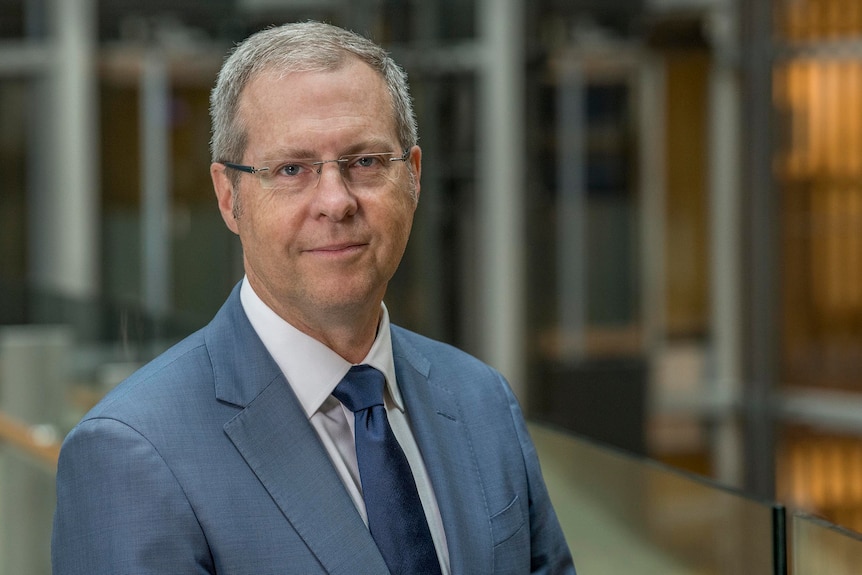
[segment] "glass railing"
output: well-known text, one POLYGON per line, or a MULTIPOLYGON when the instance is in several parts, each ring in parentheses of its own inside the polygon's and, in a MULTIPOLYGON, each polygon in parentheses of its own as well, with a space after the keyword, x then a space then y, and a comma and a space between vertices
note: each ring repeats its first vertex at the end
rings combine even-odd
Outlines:
MULTIPOLYGON (((645 459, 536 422, 529 425, 539 454, 548 488, 581 575, 613 575, 630 572, 661 575, 762 574, 792 575, 857 573, 862 562, 862 538, 812 516, 786 512, 780 504, 756 499, 645 459)), ((96 400, 138 366, 195 327, 153 322, 132 309, 93 308, 86 314, 65 312, 63 304, 31 300, 22 304, 35 306, 36 312, 16 309, 22 321, 0 323, 0 575, 41 575, 50 573, 50 537, 54 500, 56 458, 62 437, 96 400), (106 330, 87 324, 88 315, 100 325, 115 326, 106 330), (117 330, 115 321, 125 322, 125 327, 117 330)))
POLYGON ((656 464, 547 427, 532 425, 531 430, 541 461, 547 484, 580 572, 593 575, 626 573, 685 574, 774 574, 776 547, 781 548, 774 527, 778 506, 754 500, 656 464))
POLYGON ((791 560, 793 575, 817 575, 821 574, 838 575, 856 575, 862 571, 862 536, 826 522, 819 518, 799 513, 793 516, 790 526, 792 555, 791 560))
POLYGON ((530 428, 541 462, 547 484, 579 571, 593 575, 612 575, 629 572, 660 575, 766 574, 785 575, 847 575, 859 573, 862 565, 862 536, 801 512, 788 512, 779 504, 755 499, 705 480, 556 429, 533 423, 530 428))

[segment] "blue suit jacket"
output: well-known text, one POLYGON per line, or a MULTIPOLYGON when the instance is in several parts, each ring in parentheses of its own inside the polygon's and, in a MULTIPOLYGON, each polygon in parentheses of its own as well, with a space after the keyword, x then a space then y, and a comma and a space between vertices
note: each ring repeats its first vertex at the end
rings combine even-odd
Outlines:
MULTIPOLYGON (((211 323, 153 361, 107 395, 66 438, 60 457, 52 550, 54 574, 106 575, 163 573, 276 574, 383 574, 388 572, 375 544, 285 378, 248 322, 235 290, 211 323)), ((448 542, 453 574, 574 573, 571 558, 546 491, 535 452, 516 401, 504 379, 490 367, 456 349, 393 326, 392 335, 397 377, 414 433, 436 493, 448 542)))

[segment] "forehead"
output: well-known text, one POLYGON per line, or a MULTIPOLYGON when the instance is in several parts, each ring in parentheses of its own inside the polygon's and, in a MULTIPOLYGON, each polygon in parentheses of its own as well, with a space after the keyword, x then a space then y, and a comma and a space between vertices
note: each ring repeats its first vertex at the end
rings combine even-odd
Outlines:
POLYGON ((350 59, 336 69, 322 71, 282 72, 271 70, 260 72, 249 83, 241 96, 239 112, 247 133, 248 148, 252 151, 264 149, 300 147, 304 149, 327 151, 339 145, 353 145, 357 139, 390 139, 397 144, 397 135, 391 98, 381 75, 366 64, 356 59, 350 59))

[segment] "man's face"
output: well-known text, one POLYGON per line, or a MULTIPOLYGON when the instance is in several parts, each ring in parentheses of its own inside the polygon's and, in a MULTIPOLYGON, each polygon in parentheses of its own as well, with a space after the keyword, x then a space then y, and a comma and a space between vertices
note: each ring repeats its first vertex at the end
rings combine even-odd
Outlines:
MULTIPOLYGON (((337 162, 323 164, 319 180, 298 194, 262 188, 258 177, 244 173, 239 180, 240 211, 234 218, 234 197, 224 167, 215 163, 211 169, 221 212, 229 228, 241 237, 246 275, 260 297, 282 317, 299 328, 321 329, 326 322, 343 322, 352 316, 377 312, 387 286, 405 250, 418 198, 421 151, 414 145, 407 162, 390 162, 388 176, 380 185, 370 189, 344 184, 337 162)), ((336 71, 291 73, 286 75, 264 73, 251 81, 242 94, 240 113, 248 135, 245 157, 232 160, 251 165, 278 159, 302 159, 329 160, 360 152, 394 152, 401 155, 388 94, 380 76, 363 63, 355 59, 336 71)))

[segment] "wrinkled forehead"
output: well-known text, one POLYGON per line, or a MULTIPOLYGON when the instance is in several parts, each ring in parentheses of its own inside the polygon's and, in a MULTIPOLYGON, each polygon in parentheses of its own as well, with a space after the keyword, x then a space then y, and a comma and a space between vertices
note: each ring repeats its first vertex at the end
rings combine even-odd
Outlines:
MULTIPOLYGON (((299 60, 289 59, 274 59, 251 69, 237 100, 237 109, 241 109, 245 101, 250 87, 277 83, 286 78, 319 73, 323 74, 330 73, 336 74, 358 66, 363 68, 367 73, 362 75, 367 79, 368 84, 364 86, 358 86, 354 88, 371 89, 378 86, 386 96, 386 100, 390 107, 394 107, 394 103, 383 73, 359 57, 347 52, 333 52, 326 57, 299 60)), ((287 86, 290 84, 281 84, 287 86)))
POLYGON ((348 146, 360 139, 374 138, 399 143, 394 109, 390 94, 381 75, 361 60, 355 59, 333 69, 292 71, 276 68, 261 73, 248 83, 241 98, 238 115, 247 143, 257 148, 259 144, 269 148, 289 142, 310 145, 340 132, 349 141, 341 142, 348 146))
POLYGON ((296 96, 295 85, 300 89, 308 89, 307 79, 316 77, 323 78, 351 78, 352 82, 338 95, 355 96, 365 93, 379 101, 380 106, 384 104, 392 111, 394 107, 393 98, 383 75, 363 60, 355 57, 347 57, 330 66, 313 66, 309 65, 295 68, 271 65, 255 72, 248 80, 239 97, 239 106, 248 105, 250 91, 256 91, 257 95, 272 90, 283 95, 286 100, 296 96))

